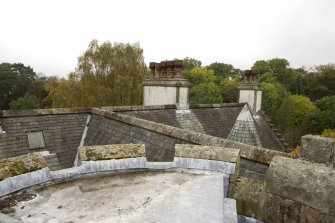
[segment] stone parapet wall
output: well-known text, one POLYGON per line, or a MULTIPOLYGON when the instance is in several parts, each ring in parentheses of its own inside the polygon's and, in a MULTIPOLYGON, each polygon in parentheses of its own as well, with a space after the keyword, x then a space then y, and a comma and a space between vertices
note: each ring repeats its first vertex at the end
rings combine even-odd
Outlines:
POLYGON ((333 138, 329 138, 313 135, 306 135, 301 138, 301 145, 300 156, 311 161, 319 163, 324 163, 333 166, 335 166, 335 139, 333 138))
POLYGON ((268 168, 250 163, 241 159, 240 174, 233 186, 233 189, 228 196, 236 200, 238 213, 243 215, 252 217, 267 222, 295 222, 299 223, 312 222, 330 223, 335 222, 335 202, 334 198, 335 190, 335 169, 322 164, 317 164, 302 160, 278 156, 273 158, 272 162, 268 168), (244 176, 243 170, 245 165, 249 165, 248 169, 254 168, 255 172, 265 172, 265 179, 258 179, 254 175, 250 176, 244 176))
POLYGON ((321 214, 330 215, 335 217, 335 202, 334 198, 335 192, 335 169, 327 167, 324 165, 311 163, 306 161, 280 157, 275 157, 272 162, 269 169, 266 181, 266 192, 274 195, 300 203, 316 210, 321 214))
POLYGON ((6 178, 11 177, 22 174, 35 171, 43 168, 47 166, 45 160, 42 155, 35 153, 37 154, 30 154, 24 155, 8 158, 4 158, 0 159, 0 181, 5 179, 6 178))
POLYGON ((82 161, 97 160, 120 159, 126 158, 145 157, 145 146, 142 144, 119 144, 115 145, 111 145, 91 146, 79 147, 78 150, 79 159, 82 161))
MULTIPOLYGON (((82 158, 88 160, 90 159, 90 155, 86 155, 87 148, 88 148, 96 153, 109 154, 113 149, 113 155, 115 156, 108 160, 86 161, 82 161, 80 166, 54 171, 51 172, 48 168, 42 168, 46 166, 45 160, 44 162, 44 166, 39 166, 39 168, 31 169, 25 173, 14 176, 10 176, 0 182, 1 191, 0 192, 0 197, 13 192, 36 185, 49 182, 58 182, 61 180, 77 179, 86 176, 90 176, 105 172, 120 170, 135 170, 166 169, 181 168, 214 171, 223 173, 224 178, 228 179, 231 175, 235 174, 235 169, 239 151, 229 157, 230 162, 221 161, 221 158, 217 157, 212 160, 207 160, 207 154, 203 157, 199 154, 198 158, 189 158, 189 156, 193 156, 184 151, 183 155, 175 158, 172 162, 148 162, 145 156, 144 145, 106 145, 108 146, 87 147, 81 150, 79 148, 79 153, 83 152, 82 158), (125 148, 129 148, 129 153, 125 154, 125 148), (104 152, 101 150, 107 150, 104 152)), ((228 181, 226 181, 224 190, 226 191, 228 187, 228 181)))
POLYGON ((208 146, 194 145, 180 144, 176 144, 175 147, 175 157, 193 158, 200 159, 213 160, 229 162, 234 163, 238 163, 239 161, 239 155, 240 151, 235 149, 229 148, 224 148, 216 146, 208 146))

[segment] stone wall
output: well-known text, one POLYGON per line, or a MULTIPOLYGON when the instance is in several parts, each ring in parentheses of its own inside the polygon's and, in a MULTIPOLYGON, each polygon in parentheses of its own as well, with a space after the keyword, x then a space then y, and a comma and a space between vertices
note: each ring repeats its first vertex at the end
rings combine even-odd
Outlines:
POLYGON ((4 180, 6 178, 11 177, 22 174, 35 171, 43 168, 46 167, 46 162, 42 155, 38 154, 26 154, 28 155, 15 156, 17 157, 4 158, 0 159, 0 181, 4 180))
POLYGON ((42 131, 45 144, 45 147, 36 151, 47 150, 51 153, 56 153, 59 161, 62 168, 72 167, 75 156, 77 147, 79 146, 80 141, 88 114, 89 110, 85 109, 51 109, 47 110, 13 111, 2 111, 0 117, 3 129, 6 133, 2 135, 0 142, 0 158, 11 157, 26 154, 37 150, 30 149, 28 141, 27 133, 38 131, 42 131))
POLYGON ((324 163, 334 167, 335 163, 335 139, 333 138, 329 138, 313 135, 306 135, 301 138, 301 147, 300 156, 311 161, 319 163, 324 163))
POLYGON ((272 162, 269 169, 266 181, 266 188, 264 212, 264 220, 268 222, 311 222, 328 223, 335 222, 335 202, 334 198, 335 192, 335 169, 324 165, 311 163, 307 161, 293 159, 282 157, 275 157, 272 162))

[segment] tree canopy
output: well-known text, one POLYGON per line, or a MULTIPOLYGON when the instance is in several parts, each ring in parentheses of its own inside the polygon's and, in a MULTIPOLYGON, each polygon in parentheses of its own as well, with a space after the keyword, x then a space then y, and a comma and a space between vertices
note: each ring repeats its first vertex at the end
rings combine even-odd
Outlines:
POLYGON ((142 104, 142 83, 148 73, 147 67, 144 62, 143 51, 138 43, 115 43, 105 42, 99 46, 98 40, 93 40, 89 45, 87 50, 78 58, 78 65, 75 71, 69 75, 68 80, 64 79, 52 79, 47 88, 49 92, 49 97, 52 101, 54 107, 76 107, 99 106, 125 105, 138 104, 142 104))
POLYGON ((10 109, 9 103, 23 96, 28 93, 37 96, 41 102, 45 96, 46 98, 46 93, 43 87, 44 83, 43 82, 43 77, 38 76, 30 66, 26 66, 21 63, 16 63, 12 64, 8 63, 1 63, 0 66, 0 109, 10 109))

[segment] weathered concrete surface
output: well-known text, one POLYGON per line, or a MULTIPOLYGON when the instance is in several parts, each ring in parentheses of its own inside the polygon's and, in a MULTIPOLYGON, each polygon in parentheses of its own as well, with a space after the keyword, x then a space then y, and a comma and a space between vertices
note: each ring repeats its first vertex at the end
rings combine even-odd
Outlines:
POLYGON ((335 162, 335 139, 329 138, 313 135, 306 135, 301 138, 301 148, 300 153, 301 157, 305 158, 312 161, 320 163, 330 163, 335 162))
POLYGON ((143 157, 145 156, 145 149, 144 145, 140 144, 114 144, 116 145, 111 145, 91 146, 87 146, 78 148, 78 150, 79 156, 81 161, 96 160, 118 159, 128 158, 143 157))
POLYGON ((0 223, 21 223, 21 221, 20 221, 8 216, 1 213, 0 214, 0 223))
POLYGON ((36 198, 28 202, 19 203, 16 207, 16 212, 14 217, 28 223, 53 222, 146 222, 224 222, 223 209, 223 179, 222 174, 200 171, 183 171, 181 172, 148 172, 124 174, 119 174, 97 178, 73 181, 65 184, 59 184, 42 190, 36 198))
POLYGON ((194 158, 198 159, 215 160, 229 162, 233 163, 237 163, 239 159, 239 156, 240 150, 230 148, 226 148, 214 146, 204 146, 185 144, 176 144, 175 147, 175 157, 194 158))
POLYGON ((14 176, 30 172, 44 168, 47 165, 45 160, 42 155, 35 153, 34 154, 30 154, 18 156, 10 158, 6 158, 0 159, 0 181, 5 179, 5 178, 14 176))
POLYGON ((292 200, 297 201, 316 209, 321 213, 334 216, 335 214, 335 201, 334 197, 335 191, 335 169, 327 167, 325 165, 309 163, 310 162, 282 157, 274 157, 268 171, 266 180, 267 188, 267 192, 287 198, 292 200))

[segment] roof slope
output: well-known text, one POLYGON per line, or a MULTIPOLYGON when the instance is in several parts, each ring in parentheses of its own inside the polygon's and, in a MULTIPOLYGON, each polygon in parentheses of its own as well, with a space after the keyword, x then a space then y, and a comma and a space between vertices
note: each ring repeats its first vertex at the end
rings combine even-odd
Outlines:
POLYGON ((147 120, 180 128, 202 133, 251 145, 259 146, 275 150, 283 150, 283 147, 275 135, 262 116, 252 116, 251 112, 246 104, 216 104, 214 105, 193 105, 189 110, 179 111, 171 107, 162 107, 146 108, 145 106, 140 108, 136 107, 135 109, 128 107, 113 109, 113 107, 103 109, 112 110, 116 112, 147 120))
POLYGON ((176 109, 143 110, 125 111, 117 111, 120 113, 151 121, 185 129, 207 134, 213 136, 223 138, 227 138, 237 118, 243 107, 243 104, 234 104, 233 106, 227 105, 229 106, 221 105, 223 106, 201 107, 192 108, 188 111, 184 112, 176 112, 176 109))

